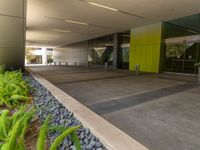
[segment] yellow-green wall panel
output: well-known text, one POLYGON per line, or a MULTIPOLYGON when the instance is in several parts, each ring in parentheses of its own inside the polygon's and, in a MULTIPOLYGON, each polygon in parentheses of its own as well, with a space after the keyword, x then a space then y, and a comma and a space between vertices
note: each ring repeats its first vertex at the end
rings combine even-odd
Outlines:
POLYGON ((159 72, 160 55, 161 45, 161 40, 162 26, 162 22, 150 25, 149 25, 134 29, 131 30, 130 50, 130 58, 129 62, 130 64, 129 68, 132 72, 135 68, 135 64, 140 64, 140 71, 147 72, 159 72))

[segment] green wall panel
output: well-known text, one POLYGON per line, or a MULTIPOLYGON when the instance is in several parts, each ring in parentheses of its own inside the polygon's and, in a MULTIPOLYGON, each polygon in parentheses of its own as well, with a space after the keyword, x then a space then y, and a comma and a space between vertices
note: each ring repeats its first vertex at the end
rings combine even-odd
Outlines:
POLYGON ((161 42, 162 36, 161 38, 162 30, 162 22, 158 23, 137 28, 131 30, 130 52, 130 64, 129 68, 132 72, 135 68, 135 64, 140 64, 140 71, 147 72, 153 72, 158 73, 159 71, 160 56, 161 46, 161 42))

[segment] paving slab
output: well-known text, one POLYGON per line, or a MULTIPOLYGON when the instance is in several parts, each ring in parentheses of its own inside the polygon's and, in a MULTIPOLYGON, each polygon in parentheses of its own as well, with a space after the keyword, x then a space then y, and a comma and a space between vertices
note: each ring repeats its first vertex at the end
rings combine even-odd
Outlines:
POLYGON ((133 137, 141 143, 148 147, 149 149, 154 150, 198 150, 200 141, 199 136, 184 131, 171 125, 151 116, 150 117, 147 113, 149 112, 144 113, 144 112, 131 109, 127 109, 129 110, 125 110, 113 113, 113 114, 106 115, 103 117, 117 126, 117 127, 133 137))
POLYGON ((143 74, 136 76, 132 73, 122 70, 110 71, 106 72, 102 70, 89 71, 81 68, 61 70, 65 68, 47 68, 34 68, 33 70, 42 75, 49 81, 92 110, 100 115, 114 125, 150 149, 155 150, 199 150, 200 144, 200 86, 196 82, 196 76, 188 76, 168 74, 143 74), (55 72, 59 72, 56 76, 55 72))
POLYGON ((110 123, 80 103, 75 99, 56 87, 56 86, 52 84, 42 77, 29 70, 35 80, 37 80, 43 86, 61 103, 70 111, 74 113, 72 114, 81 122, 83 126, 89 129, 92 134, 99 138, 99 139, 108 150, 124 150, 122 149, 129 150, 149 150, 145 146, 141 144, 122 131, 120 130, 110 123))

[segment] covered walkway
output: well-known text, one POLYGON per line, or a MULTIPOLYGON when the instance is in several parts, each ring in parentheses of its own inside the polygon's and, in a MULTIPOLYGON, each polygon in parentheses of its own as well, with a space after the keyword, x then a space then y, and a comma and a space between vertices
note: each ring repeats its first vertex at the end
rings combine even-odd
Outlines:
POLYGON ((136 77, 134 74, 124 70, 108 71, 104 71, 104 69, 98 68, 71 67, 51 66, 37 66, 35 67, 28 67, 33 71, 39 74, 58 87, 101 116, 141 143, 150 149, 155 150, 172 150, 176 149, 187 150, 198 149, 200 146, 200 124, 199 120, 200 112, 199 108, 200 106, 200 87, 196 82, 196 76, 190 76, 163 74, 143 74, 136 77))

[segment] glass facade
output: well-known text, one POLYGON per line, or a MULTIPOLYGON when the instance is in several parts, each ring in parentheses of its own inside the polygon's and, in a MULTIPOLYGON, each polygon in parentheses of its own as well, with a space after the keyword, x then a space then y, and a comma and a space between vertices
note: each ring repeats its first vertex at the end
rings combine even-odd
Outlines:
POLYGON ((176 19, 165 23, 164 28, 164 39, 171 39, 176 38, 177 42, 172 42, 177 44, 165 44, 165 48, 164 54, 165 52, 164 61, 164 71, 173 72, 185 73, 189 73, 192 74, 197 73, 197 67, 195 67, 195 63, 200 62, 200 40, 199 38, 193 39, 191 37, 200 35, 200 25, 199 27, 200 21, 200 14, 196 14, 196 15, 189 16, 181 18, 176 19), (193 40, 188 40, 187 39, 189 37, 193 40), (180 39, 183 38, 187 40, 180 39))
POLYGON ((200 62, 200 43, 198 42, 192 42, 188 43, 170 44, 166 45, 165 62, 165 71, 173 72, 186 73, 193 73, 191 74, 197 73, 197 67, 195 67, 195 63, 200 62))
POLYGON ((130 47, 126 47, 122 48, 122 63, 124 64, 121 64, 125 67, 128 67, 129 65, 129 55, 130 47))
POLYGON ((120 44, 119 42, 121 53, 121 62, 119 62, 120 64, 120 68, 128 69, 129 67, 129 62, 130 46, 130 31, 126 31, 128 32, 120 33, 119 37, 120 35, 120 41, 119 39, 120 44))
MULTIPOLYGON (((94 39, 88 41, 88 61, 89 65, 91 65, 104 66, 105 62, 108 62, 109 66, 112 66, 113 64, 113 60, 114 38, 114 34, 110 34, 112 35, 109 35, 94 39)), ((129 59, 130 41, 130 31, 125 31, 127 32, 117 33, 117 43, 118 47, 117 52, 117 67, 119 68, 123 68, 128 69, 129 67, 129 59)))
POLYGON ((94 39, 88 41, 88 63, 94 65, 104 65, 105 62, 108 62, 110 66, 111 64, 112 66, 113 60, 112 62, 113 58, 112 51, 113 53, 113 35, 110 35, 106 36, 94 39))

